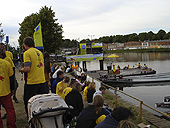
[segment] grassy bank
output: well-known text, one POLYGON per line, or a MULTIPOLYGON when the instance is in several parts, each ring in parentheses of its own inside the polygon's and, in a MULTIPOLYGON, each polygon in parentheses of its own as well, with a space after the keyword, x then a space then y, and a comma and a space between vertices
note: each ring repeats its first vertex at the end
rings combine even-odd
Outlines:
POLYGON ((170 48, 151 48, 147 49, 134 49, 120 50, 104 50, 104 53, 117 53, 130 52, 136 52, 137 54, 137 52, 141 53, 150 52, 170 52, 170 48))
MULTIPOLYGON (((133 112, 134 116, 135 117, 130 118, 129 120, 135 124, 137 127, 137 123, 138 124, 142 123, 140 121, 140 115, 138 110, 136 110, 136 108, 132 105, 128 103, 127 105, 127 102, 119 101, 118 99, 117 106, 121 106, 125 107, 129 109, 133 112)), ((109 92, 110 91, 105 91, 107 92, 103 95, 104 97, 105 104, 106 103, 108 103, 110 108, 112 109, 116 107, 116 102, 114 96, 114 94, 109 92)), ((151 128, 156 128, 156 127, 150 124, 146 119, 142 117, 142 122, 146 122, 144 123, 149 124, 151 125, 151 128)))

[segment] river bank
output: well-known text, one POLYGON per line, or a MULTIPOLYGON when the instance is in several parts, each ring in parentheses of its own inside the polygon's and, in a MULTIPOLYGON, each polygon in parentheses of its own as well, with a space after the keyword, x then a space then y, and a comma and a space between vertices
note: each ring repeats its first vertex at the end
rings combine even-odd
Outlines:
MULTIPOLYGON (((19 86, 17 92, 17 96, 19 103, 16 103, 13 101, 14 106, 16 114, 16 122, 17 128, 25 128, 23 127, 28 126, 27 116, 26 115, 24 107, 23 99, 24 85, 24 81, 22 80, 23 76, 21 73, 20 74, 16 68, 16 78, 19 84, 19 86)), ((114 98, 114 93, 113 93, 108 90, 106 90, 106 95, 104 96, 105 98, 105 102, 109 104, 110 108, 114 108, 115 106, 115 100, 113 100, 114 98)), ((124 100, 120 97, 118 97, 118 104, 120 105, 124 105, 126 107, 132 107, 136 109, 138 112, 139 110, 139 106, 135 105, 132 104, 124 100)), ((147 111, 146 117, 150 117, 155 116, 152 113, 148 112, 147 111)), ((6 119, 3 120, 4 128, 6 128, 6 119)), ((2 107, 1 114, 1 115, 5 114, 5 111, 2 107)), ((139 119, 135 119, 138 120, 137 122, 136 120, 136 124, 139 123, 139 119)), ((154 126, 150 128, 155 128, 154 126)), ((166 126, 170 126, 170 125, 166 125, 166 126)), ((166 124, 165 121, 164 124, 166 124)), ((143 111, 145 111, 144 109, 143 111)))
POLYGON ((121 50, 104 50, 103 52, 107 54, 108 53, 124 53, 129 52, 140 53, 153 52, 170 52, 170 48, 150 48, 148 49, 129 49, 123 50, 125 49, 121 50))

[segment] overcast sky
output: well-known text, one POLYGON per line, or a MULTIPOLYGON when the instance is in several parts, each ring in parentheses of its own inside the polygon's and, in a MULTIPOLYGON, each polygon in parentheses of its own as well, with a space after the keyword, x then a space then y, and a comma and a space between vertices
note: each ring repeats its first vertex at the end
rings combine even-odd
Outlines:
POLYGON ((1 9, 0 23, 2 23, 2 27, 0 29, 3 29, 5 34, 10 37, 9 41, 12 46, 16 45, 17 47, 19 35, 18 31, 20 26, 18 25, 23 21, 25 17, 33 13, 39 12, 40 8, 45 6, 49 7, 51 6, 54 12, 59 24, 63 26, 63 31, 64 31, 63 35, 65 39, 80 39, 80 40, 89 38, 90 39, 98 38, 100 37, 114 35, 126 35, 126 34, 146 32, 152 31, 156 33, 161 29, 165 30, 166 32, 170 32, 170 0, 2 0, 0 9, 1 9))

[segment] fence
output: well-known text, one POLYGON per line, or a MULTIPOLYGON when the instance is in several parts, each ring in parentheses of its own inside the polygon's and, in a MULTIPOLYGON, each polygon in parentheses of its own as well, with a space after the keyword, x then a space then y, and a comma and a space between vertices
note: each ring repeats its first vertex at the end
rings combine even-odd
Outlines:
MULTIPOLYGON (((96 84, 96 90, 99 90, 100 86, 103 85, 114 90, 115 91, 115 95, 116 105, 117 107, 117 94, 118 96, 117 92, 119 92, 131 98, 135 99, 135 100, 140 102, 140 107, 139 105, 140 109, 140 122, 142 122, 142 107, 143 105, 149 108, 149 109, 153 109, 152 110, 157 112, 170 119, 170 116, 169 116, 158 110, 146 104, 141 100, 124 92, 120 90, 117 90, 117 88, 115 88, 104 83, 93 77, 89 75, 87 75, 87 80, 92 81, 90 82, 95 82, 96 84)), ((76 73, 79 75, 79 72, 76 73)))

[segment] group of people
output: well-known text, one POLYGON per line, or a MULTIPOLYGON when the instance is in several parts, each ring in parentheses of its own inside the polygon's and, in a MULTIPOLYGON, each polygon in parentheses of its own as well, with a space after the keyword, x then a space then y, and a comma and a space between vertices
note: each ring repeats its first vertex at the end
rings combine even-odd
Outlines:
POLYGON ((68 106, 72 106, 73 108, 70 112, 72 116, 76 118, 76 128, 102 128, 107 126, 107 128, 115 128, 120 127, 118 128, 123 128, 123 125, 131 125, 133 126, 128 128, 135 128, 135 125, 127 120, 130 116, 133 116, 133 113, 128 109, 124 107, 118 107, 112 110, 108 108, 108 104, 104 103, 104 99, 102 95, 103 95, 106 89, 104 86, 100 86, 99 91, 96 91, 96 86, 95 82, 91 82, 86 80, 87 79, 83 79, 85 75, 86 74, 82 73, 81 76, 76 76, 75 78, 71 79, 71 82, 69 82, 69 79, 66 75, 64 78, 64 72, 62 71, 58 71, 58 75, 52 84, 56 84, 56 91, 55 93, 61 96, 65 101, 68 106), (85 107, 84 102, 83 104, 83 99, 89 104, 85 107), (62 76, 63 78, 60 77, 62 76), (57 81, 55 80, 58 79, 57 81), (83 98, 82 96, 83 93, 83 98))
MULTIPOLYGON (((147 64, 144 64, 143 69, 148 69, 148 68, 147 64)), ((137 68, 140 68, 138 69, 142 68, 141 64, 139 62, 137 68)), ((129 65, 127 66, 126 66, 122 69, 129 69, 130 68, 129 65)), ((136 67, 133 65, 132 68, 133 69, 136 67)), ((118 64, 118 66, 119 66, 119 65, 118 64)), ((120 67, 119 68, 120 70, 120 67)))
MULTIPOLYGON (((73 117, 76 117, 77 121, 76 128, 101 128, 105 127, 110 128, 116 128, 119 124, 119 128, 123 128, 123 124, 130 123, 126 121, 130 116, 133 116, 132 112, 128 109, 123 107, 117 107, 112 110, 108 108, 108 104, 104 103, 104 99, 102 95, 103 95, 106 89, 105 87, 101 86, 97 92, 95 82, 90 82, 86 80, 86 75, 84 71, 81 74, 81 76, 78 76, 74 73, 75 79, 71 79, 67 76, 64 76, 64 70, 62 66, 56 67, 59 65, 55 64, 50 68, 50 56, 46 51, 44 54, 39 50, 35 48, 33 38, 27 36, 23 41, 23 47, 24 51, 23 58, 23 62, 19 71, 24 74, 25 83, 24 88, 24 100, 25 110, 28 116, 27 102, 33 95, 49 93, 51 88, 51 92, 57 94, 63 98, 68 106, 72 105, 73 109, 69 111, 73 117), (84 108, 83 99, 84 98, 88 105, 88 106, 84 108), (51 78, 49 77, 51 73, 51 78), (83 97, 82 96, 83 92, 83 97)), ((7 114, 7 128, 16 128, 16 117, 14 108, 11 97, 11 93, 16 99, 14 89, 15 91, 15 85, 13 84, 15 79, 14 74, 15 70, 11 68, 13 68, 12 62, 5 60, 5 58, 9 58, 10 54, 2 48, 0 47, 0 90, 0 106, 1 104, 5 107, 7 114)), ((70 73, 74 72, 75 67, 77 71, 77 66, 73 67, 72 64, 70 67, 68 66, 65 71, 66 73, 70 73)), ((3 127, 2 120, 0 120, 0 127, 3 127)))
POLYGON ((18 99, 16 97, 16 92, 18 85, 18 83, 15 76, 15 66, 13 60, 13 54, 10 52, 5 50, 5 46, 4 43, 0 43, 0 106, 4 107, 6 111, 6 113, 1 119, 1 114, 0 117, 0 127, 3 127, 2 119, 3 119, 7 118, 7 127, 10 128, 16 128, 16 123, 15 125, 16 119, 16 117, 14 108, 13 104, 12 99, 16 102, 14 103, 18 103, 18 99), (13 98, 10 97, 13 96, 13 98))

